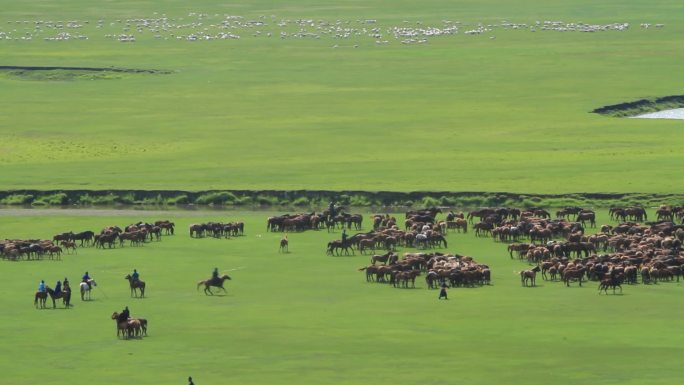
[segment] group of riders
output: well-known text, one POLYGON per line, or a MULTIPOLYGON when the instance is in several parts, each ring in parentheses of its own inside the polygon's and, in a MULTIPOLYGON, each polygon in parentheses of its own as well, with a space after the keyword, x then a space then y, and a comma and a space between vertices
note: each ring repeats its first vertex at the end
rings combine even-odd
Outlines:
MULTIPOLYGON (((65 277, 63 281, 57 281, 54 290, 54 294, 58 296, 63 292, 70 291, 70 287, 68 279, 65 277)), ((86 271, 82 277, 81 282, 86 283, 91 290, 92 279, 87 271, 86 271)), ((44 281, 45 280, 41 280, 38 287, 38 292, 43 293, 47 292, 47 287, 44 281)), ((134 281, 139 281, 139 274, 135 268, 131 276, 134 281)))
MULTIPOLYGON (((57 296, 64 292, 70 291, 69 280, 65 277, 63 281, 57 281, 57 282, 54 289, 54 294, 57 296)), ((38 292, 41 293, 46 293, 47 291, 47 287, 44 281, 45 280, 41 280, 38 287, 38 292)))

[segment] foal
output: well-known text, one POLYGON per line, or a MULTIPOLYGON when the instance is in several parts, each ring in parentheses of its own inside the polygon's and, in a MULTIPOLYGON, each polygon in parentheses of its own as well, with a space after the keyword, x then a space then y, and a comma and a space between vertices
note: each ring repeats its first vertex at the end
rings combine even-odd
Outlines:
POLYGON ((288 245, 289 247, 289 242, 286 234, 280 241, 280 245, 279 252, 289 253, 287 252, 289 252, 288 245))
POLYGON ((536 273, 540 271, 540 266, 538 265, 534 268, 529 270, 525 270, 520 272, 521 280, 523 286, 527 286, 527 280, 531 281, 531 286, 536 286, 535 280, 536 278, 536 273))

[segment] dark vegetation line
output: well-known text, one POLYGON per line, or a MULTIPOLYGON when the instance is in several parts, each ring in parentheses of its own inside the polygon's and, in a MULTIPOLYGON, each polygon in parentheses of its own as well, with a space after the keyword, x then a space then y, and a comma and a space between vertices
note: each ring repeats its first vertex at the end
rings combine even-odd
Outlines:
POLYGON ((17 70, 40 71, 50 71, 57 70, 78 71, 101 72, 112 72, 135 73, 166 74, 170 74, 173 72, 167 70, 145 69, 115 68, 117 67, 73 67, 51 66, 0 66, 0 70, 17 70))
POLYGON ((677 205, 684 202, 684 194, 608 193, 529 194, 501 192, 447 192, 341 191, 317 190, 220 190, 198 191, 162 190, 9 190, 0 192, 0 205, 11 206, 117 206, 128 205, 186 207, 190 206, 233 207, 325 207, 332 200, 344 205, 360 207, 461 207, 465 208, 514 206, 519 207, 562 207, 567 206, 604 207, 629 205, 648 206, 657 206, 663 204, 677 205))
POLYGON ((673 95, 663 97, 644 99, 612 105, 605 106, 592 110, 593 113, 615 117, 625 117, 634 116, 646 113, 678 108, 684 107, 684 95, 673 95))

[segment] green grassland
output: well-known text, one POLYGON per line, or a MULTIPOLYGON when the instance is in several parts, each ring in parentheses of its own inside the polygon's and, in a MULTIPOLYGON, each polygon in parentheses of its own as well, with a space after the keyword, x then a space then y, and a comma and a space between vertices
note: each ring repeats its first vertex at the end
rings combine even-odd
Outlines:
MULTIPOLYGON (((289 234, 290 254, 277 253, 280 234, 264 232, 267 212, 171 212, 161 214, 122 212, 112 217, 71 210, 45 216, 36 211, 0 216, 0 238, 50 238, 54 233, 92 229, 167 218, 177 222, 177 234, 141 247, 127 247, 110 250, 79 249, 77 255, 64 255, 62 261, 1 262, 0 279, 6 285, 0 324, 4 355, 0 363, 3 382, 14 384, 77 384, 85 381, 106 384, 183 384, 189 374, 197 384, 242 383, 257 384, 528 384, 679 384, 684 340, 680 331, 682 283, 625 286, 623 295, 598 295, 596 282, 569 288, 539 279, 537 288, 522 288, 517 273, 528 264, 510 259, 503 244, 469 235, 450 233, 448 251, 469 255, 493 268, 492 286, 449 290, 449 301, 437 301, 438 291, 428 290, 420 276, 415 289, 398 289, 365 281, 365 274, 356 270, 368 264, 368 256, 326 257, 324 243, 340 236, 323 231, 289 234), (86 269, 99 282, 87 304, 76 298, 72 309, 36 310, 30 301, 41 278, 50 285, 67 276, 74 285, 86 269), (190 239, 185 229, 191 223, 210 220, 241 220, 246 222, 246 236, 235 239, 190 239), (149 319, 149 336, 141 340, 118 340, 110 315, 128 305, 133 315, 149 319), (232 275, 226 295, 210 297, 195 289, 195 282, 208 277, 214 266, 232 275), (148 286, 146 299, 130 299, 128 283, 122 278, 136 267, 148 286)), ((605 212, 598 223, 607 223, 605 212)))
POLYGON ((347 1, 323 4, 302 0, 282 4, 266 1, 217 4, 212 1, 181 2, 65 1, 1 2, 0 31, 20 36, 35 26, 15 21, 86 20, 90 23, 69 32, 87 35, 89 40, 44 41, 59 31, 47 30, 31 41, 0 40, 1 65, 103 67, 170 70, 170 75, 115 74, 92 76, 22 77, 0 72, 3 103, 0 124, 0 185, 4 189, 293 189, 427 191, 506 191, 526 193, 604 192, 681 193, 682 181, 677 175, 684 156, 678 147, 684 138, 680 122, 610 118, 588 113, 596 107, 647 97, 681 94, 682 48, 681 1, 603 1, 347 1), (190 13, 207 13, 206 24, 221 22, 223 15, 241 15, 247 20, 266 20, 275 33, 277 21, 303 19, 350 22, 350 26, 361 27, 357 20, 375 19, 382 32, 393 26, 442 26, 445 19, 464 23, 457 36, 431 37, 427 44, 406 45, 384 34, 390 44, 380 45, 364 34, 347 39, 258 37, 242 30, 240 40, 188 41, 155 39, 149 30, 138 34, 136 43, 121 43, 104 35, 121 33, 126 19, 167 17, 197 22, 190 13), (499 25, 505 20, 516 23, 556 20, 592 24, 631 23, 629 30, 591 33, 497 29, 476 37, 462 33, 480 23, 499 25), (642 22, 666 24, 662 29, 638 27, 642 22))

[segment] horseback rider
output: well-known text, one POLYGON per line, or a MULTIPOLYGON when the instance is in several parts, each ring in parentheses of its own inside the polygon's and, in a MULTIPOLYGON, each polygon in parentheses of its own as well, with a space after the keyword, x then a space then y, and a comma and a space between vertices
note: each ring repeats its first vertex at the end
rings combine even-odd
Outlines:
POLYGON ((42 281, 39 283, 38 291, 41 293, 45 293, 46 291, 46 286, 44 280, 40 280, 42 281))
POLYGON ((456 215, 453 211, 454 210, 450 210, 446 217, 446 221, 453 221, 455 219, 456 215))
POLYGON ((335 216, 335 206, 333 201, 330 201, 328 209, 329 211, 329 219, 332 220, 335 216))
POLYGON ((61 281, 58 280, 55 287, 54 292, 55 295, 60 295, 62 291, 62 285, 61 281))
POLYGON ((70 291, 70 288, 68 279, 65 277, 63 281, 63 291, 70 291))
POLYGON ((347 245, 347 238, 346 229, 343 228, 342 237, 341 242, 342 240, 342 245, 345 246, 347 245))
POLYGON ((130 317, 130 313, 128 307, 126 306, 124 310, 120 313, 117 319, 117 321, 118 323, 127 322, 128 318, 130 317))
POLYGON ((212 277, 211 278, 212 282, 218 282, 219 280, 219 273, 218 268, 215 268, 212 273, 212 277))
POLYGON ((133 281, 139 281, 139 274, 135 268, 132 274, 131 275, 131 279, 132 277, 133 281))
POLYGON ((91 277, 90 278, 89 273, 86 271, 84 275, 82 277, 82 282, 84 282, 88 284, 89 291, 91 288, 91 281, 90 283, 91 277))

